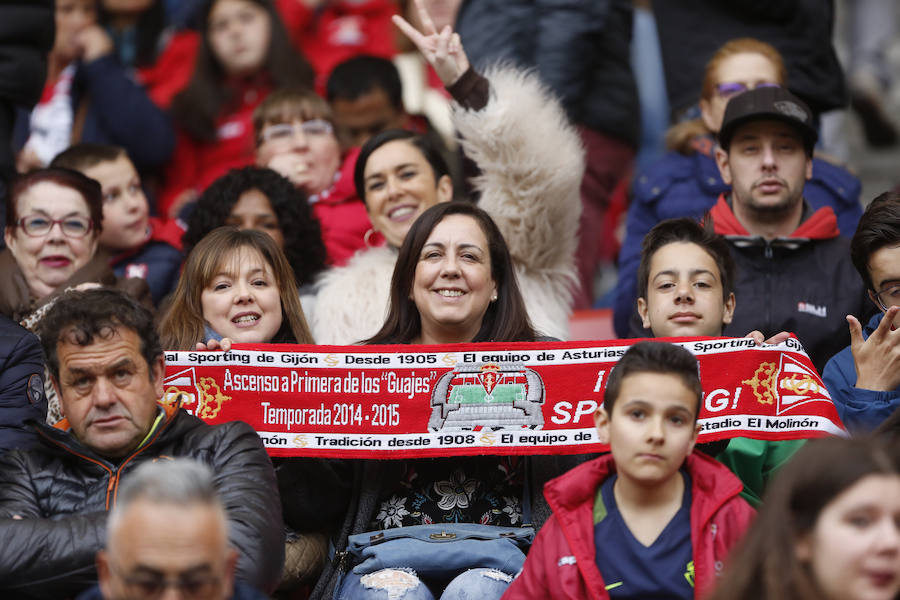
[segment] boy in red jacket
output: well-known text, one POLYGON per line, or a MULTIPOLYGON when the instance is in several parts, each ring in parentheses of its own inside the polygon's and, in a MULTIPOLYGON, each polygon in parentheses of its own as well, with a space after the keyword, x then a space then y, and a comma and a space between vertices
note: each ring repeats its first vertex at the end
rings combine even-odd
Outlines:
POLYGON ((739 495, 743 485, 727 468, 702 454, 691 454, 699 431, 697 419, 702 394, 696 358, 683 347, 657 342, 641 342, 631 347, 612 369, 605 392, 604 403, 594 416, 600 440, 610 445, 611 453, 582 465, 547 483, 544 494, 554 513, 540 531, 519 574, 502 598, 588 599, 665 597, 691 599, 710 591, 728 553, 747 528, 754 512, 739 495))

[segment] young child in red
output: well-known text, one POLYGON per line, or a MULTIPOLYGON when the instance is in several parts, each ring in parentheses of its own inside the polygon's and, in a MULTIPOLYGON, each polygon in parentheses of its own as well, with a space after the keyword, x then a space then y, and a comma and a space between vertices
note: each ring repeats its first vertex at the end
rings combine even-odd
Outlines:
POLYGON ((699 432, 697 417, 702 394, 696 358, 683 347, 657 342, 641 342, 628 349, 611 372, 602 405, 594 416, 600 440, 610 445, 611 453, 584 464, 547 483, 543 492, 554 513, 539 532, 521 571, 502 598, 587 599, 665 597, 691 599, 710 591, 731 547, 743 536, 755 512, 739 495, 743 485, 726 467, 700 453, 691 454, 699 432))

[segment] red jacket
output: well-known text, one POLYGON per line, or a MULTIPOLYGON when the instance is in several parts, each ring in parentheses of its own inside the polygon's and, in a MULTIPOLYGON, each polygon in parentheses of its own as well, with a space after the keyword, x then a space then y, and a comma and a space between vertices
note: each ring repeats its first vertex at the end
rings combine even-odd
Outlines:
MULTIPOLYGON (((312 206, 313 213, 320 223, 323 241, 326 247, 329 266, 342 266, 359 250, 366 247, 365 236, 371 225, 365 205, 356 194, 353 178, 354 169, 359 150, 355 148, 349 152, 343 161, 334 183, 330 188, 319 194, 312 206)), ((370 235, 370 244, 377 245, 384 239, 380 236, 370 235)))
POLYGON ((390 59, 396 52, 394 40, 395 32, 391 17, 398 12, 395 0, 334 0, 327 2, 319 2, 320 6, 314 9, 297 0, 275 0, 276 7, 295 45, 311 63, 317 75, 316 90, 324 96, 327 77, 336 65, 359 54, 366 54, 390 59))
MULTIPOLYGON (((530 599, 574 600, 579 599, 609 599, 603 578, 596 565, 595 554, 593 511, 595 496, 601 484, 616 468, 610 453, 575 468, 545 485, 544 494, 554 513, 540 530, 529 552, 522 571, 503 596, 503 600, 530 599)), ((743 485, 727 468, 707 456, 698 453, 688 456, 685 465, 692 480, 691 533, 695 571, 695 597, 701 597, 710 591, 728 553, 745 532, 755 513, 739 495, 743 485)))
POLYGON ((184 131, 178 131, 175 150, 166 170, 166 181, 158 202, 158 213, 167 218, 171 206, 180 195, 187 190, 193 190, 199 195, 214 181, 232 169, 252 165, 255 161, 255 144, 252 120, 254 110, 270 92, 272 88, 266 77, 260 77, 249 81, 241 81, 235 85, 235 94, 238 100, 216 119, 217 140, 213 142, 196 140, 184 131))

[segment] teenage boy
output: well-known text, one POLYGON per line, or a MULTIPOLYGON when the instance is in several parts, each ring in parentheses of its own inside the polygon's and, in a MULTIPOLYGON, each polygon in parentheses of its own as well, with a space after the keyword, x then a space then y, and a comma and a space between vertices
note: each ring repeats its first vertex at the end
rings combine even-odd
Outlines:
POLYGON ((744 535, 754 511, 739 495, 742 483, 722 465, 700 453, 691 454, 699 431, 697 417, 702 396, 697 361, 687 349, 667 343, 641 342, 631 347, 611 370, 602 405, 594 416, 600 440, 610 445, 611 453, 586 463, 549 482, 543 492, 554 513, 539 532, 521 572, 505 593, 504 599, 531 598, 565 599, 646 598, 659 597, 689 599, 708 593, 730 549, 744 535))
MULTIPOLYGON (((849 258, 849 241, 840 236, 834 211, 828 206, 813 210, 803 196, 804 185, 811 176, 813 149, 818 136, 809 107, 784 88, 758 87, 733 97, 726 105, 715 154, 722 180, 731 187, 710 210, 709 217, 717 233, 725 237, 738 268, 735 290, 739 301, 731 321, 724 330, 726 335, 742 335, 753 328, 769 335, 781 331, 794 331, 820 374, 827 361, 850 341, 843 327, 845 314, 863 314, 869 307, 863 288, 849 258)), ((635 320, 634 337, 648 336, 635 320)))
POLYGON ((851 259, 866 287, 869 297, 879 310, 863 328, 855 316, 847 315, 851 344, 828 361, 823 372, 823 379, 845 426, 852 431, 870 431, 875 429, 900 406, 900 329, 900 266, 900 192, 886 192, 868 204, 850 244, 851 259))
POLYGON ((149 216, 149 205, 135 167, 124 149, 118 146, 90 143, 83 143, 71 147, 55 157, 51 163, 52 167, 63 167, 78 171, 100 183, 103 195, 103 213, 102 232, 99 239, 100 247, 110 255, 110 265, 117 276, 126 278, 133 277, 145 279, 151 291, 154 304, 158 306, 161 300, 173 290, 178 280, 182 256, 180 251, 183 229, 174 221, 165 221, 149 216))
MULTIPOLYGON (((644 238, 638 274, 638 292, 637 308, 644 327, 650 329, 655 337, 721 336, 724 326, 731 322, 736 305, 734 292, 735 266, 726 240, 688 217, 664 221, 655 226, 644 238)), ((701 449, 729 467, 744 483, 743 497, 754 506, 758 506, 767 482, 782 465, 804 444, 806 440, 768 441, 740 437, 702 445, 701 449)), ((763 343, 763 335, 755 331, 748 335, 763 343)), ((773 342, 782 341, 786 334, 780 334, 768 341, 773 342)))

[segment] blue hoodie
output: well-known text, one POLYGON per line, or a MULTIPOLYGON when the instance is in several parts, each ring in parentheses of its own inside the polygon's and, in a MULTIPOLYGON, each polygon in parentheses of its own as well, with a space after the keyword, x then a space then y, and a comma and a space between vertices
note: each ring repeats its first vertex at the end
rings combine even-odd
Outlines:
MULTIPOLYGON (((900 406, 900 387, 890 391, 878 391, 855 388, 857 377, 851 348, 848 346, 831 358, 826 365, 823 374, 823 379, 841 419, 850 432, 867 432, 875 429, 900 406)), ((875 314, 863 329, 863 336, 866 340, 878 326, 884 313, 875 314)))

